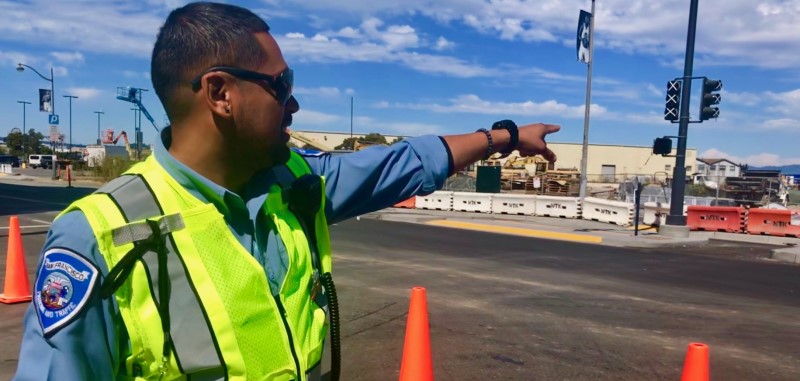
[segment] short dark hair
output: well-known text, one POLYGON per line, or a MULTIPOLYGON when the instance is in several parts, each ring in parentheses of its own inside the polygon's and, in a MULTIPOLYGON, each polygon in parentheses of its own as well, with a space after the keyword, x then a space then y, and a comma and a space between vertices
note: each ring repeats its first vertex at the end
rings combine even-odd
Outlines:
POLYGON ((193 78, 202 71, 213 66, 236 66, 252 69, 268 58, 255 38, 255 33, 269 31, 269 27, 264 20, 249 10, 234 5, 205 2, 198 2, 188 4, 171 12, 159 32, 153 49, 151 63, 151 78, 154 89, 169 116, 173 114, 170 109, 170 98, 173 92, 182 85, 189 85, 193 78))

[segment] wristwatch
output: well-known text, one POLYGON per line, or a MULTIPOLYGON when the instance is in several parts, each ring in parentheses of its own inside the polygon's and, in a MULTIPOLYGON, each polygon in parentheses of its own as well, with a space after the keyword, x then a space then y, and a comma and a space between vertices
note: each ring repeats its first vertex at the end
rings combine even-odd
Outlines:
POLYGON ((492 127, 492 130, 497 130, 504 129, 510 132, 510 142, 507 148, 501 152, 504 156, 509 154, 516 149, 519 141, 519 134, 517 125, 513 121, 509 120, 500 120, 502 121, 495 122, 492 127))

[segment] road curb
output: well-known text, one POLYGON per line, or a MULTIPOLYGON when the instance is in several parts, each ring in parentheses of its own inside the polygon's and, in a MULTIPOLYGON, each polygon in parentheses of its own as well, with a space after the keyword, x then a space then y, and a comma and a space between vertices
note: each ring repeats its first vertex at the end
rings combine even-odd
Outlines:
POLYGON ((786 262, 789 263, 800 264, 800 248, 795 247, 793 248, 774 249, 772 252, 772 259, 778 261, 786 262))

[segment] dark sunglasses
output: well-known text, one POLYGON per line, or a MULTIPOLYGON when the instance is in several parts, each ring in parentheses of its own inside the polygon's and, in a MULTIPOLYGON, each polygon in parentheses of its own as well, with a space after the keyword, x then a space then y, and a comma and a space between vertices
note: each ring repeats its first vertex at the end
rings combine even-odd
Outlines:
POLYGON ((192 82, 192 88, 195 92, 199 90, 201 86, 201 80, 204 75, 213 72, 224 72, 240 79, 266 83, 273 91, 273 95, 280 104, 285 106, 292 95, 293 81, 293 70, 287 67, 282 73, 277 76, 273 76, 257 72, 235 67, 220 66, 218 67, 212 67, 203 71, 192 82))

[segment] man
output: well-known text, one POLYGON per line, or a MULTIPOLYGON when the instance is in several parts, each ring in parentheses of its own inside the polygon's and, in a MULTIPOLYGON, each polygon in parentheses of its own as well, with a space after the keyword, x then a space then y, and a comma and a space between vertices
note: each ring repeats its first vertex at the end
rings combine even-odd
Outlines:
POLYGON ((522 155, 542 154, 551 160, 556 159, 543 140, 546 134, 557 131, 559 126, 536 124, 518 128, 509 121, 496 124, 494 130, 447 137, 426 136, 342 156, 289 151, 287 129, 300 105, 291 94, 293 76, 265 22, 249 11, 229 4, 194 3, 172 11, 161 29, 153 50, 151 71, 154 88, 170 118, 171 126, 163 130, 153 156, 86 198, 77 201, 54 221, 44 246, 37 273, 34 301, 27 313, 16 380, 219 379, 318 380, 323 343, 328 330, 327 313, 334 315, 335 295, 330 276, 329 224, 389 206, 412 196, 436 191, 453 172, 492 153, 518 149, 522 155))

